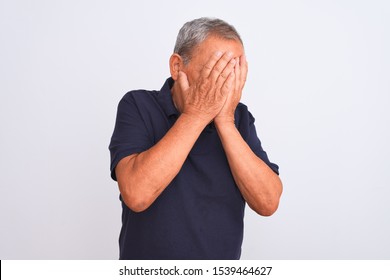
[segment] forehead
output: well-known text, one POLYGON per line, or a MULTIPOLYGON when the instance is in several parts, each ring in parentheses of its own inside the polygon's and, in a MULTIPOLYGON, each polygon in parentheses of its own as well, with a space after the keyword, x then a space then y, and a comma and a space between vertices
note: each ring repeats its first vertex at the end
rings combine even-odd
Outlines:
POLYGON ((207 60, 217 51, 225 52, 229 52, 229 51, 233 53, 233 57, 239 57, 244 54, 244 50, 242 45, 239 41, 231 39, 225 39, 214 36, 208 36, 203 42, 198 45, 194 51, 192 56, 192 60, 207 60))

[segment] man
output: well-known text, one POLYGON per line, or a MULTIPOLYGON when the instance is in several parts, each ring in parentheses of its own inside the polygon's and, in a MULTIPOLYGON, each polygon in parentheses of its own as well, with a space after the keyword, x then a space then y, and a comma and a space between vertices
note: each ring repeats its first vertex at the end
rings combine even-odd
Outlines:
POLYGON ((171 76, 159 91, 138 90, 127 93, 119 103, 115 129, 110 143, 111 159, 111 177, 118 181, 123 209, 120 239, 120 259, 240 259, 243 235, 243 222, 245 202, 260 215, 269 216, 276 211, 282 191, 282 185, 278 175, 278 166, 269 161, 256 134, 254 119, 245 105, 239 103, 246 78, 248 68, 241 39, 234 27, 219 19, 200 18, 186 23, 179 32, 174 52, 169 61, 171 76))

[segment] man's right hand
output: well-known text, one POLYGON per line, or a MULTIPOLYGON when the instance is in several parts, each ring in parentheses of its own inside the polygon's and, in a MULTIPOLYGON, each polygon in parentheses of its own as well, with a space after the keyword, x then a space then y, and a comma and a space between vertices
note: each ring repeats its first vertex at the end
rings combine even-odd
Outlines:
POLYGON ((233 57, 233 54, 229 52, 228 53, 216 52, 202 68, 199 78, 192 84, 190 86, 186 74, 182 71, 179 72, 179 76, 177 82, 184 98, 184 102, 182 110, 182 114, 186 114, 190 116, 195 116, 199 119, 203 120, 206 124, 210 122, 218 115, 226 101, 228 95, 234 86, 235 75, 234 70, 236 61, 233 57))

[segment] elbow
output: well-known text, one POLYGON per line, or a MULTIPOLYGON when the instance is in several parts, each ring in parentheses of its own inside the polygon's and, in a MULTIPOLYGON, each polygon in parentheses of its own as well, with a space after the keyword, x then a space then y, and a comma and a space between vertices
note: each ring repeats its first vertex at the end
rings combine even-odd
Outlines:
POLYGON ((264 204, 259 207, 253 208, 254 211, 258 214, 262 216, 268 217, 273 215, 277 210, 279 205, 279 198, 277 201, 273 202, 269 202, 264 204))
POLYGON ((273 193, 268 195, 266 198, 260 199, 258 201, 254 207, 251 207, 256 213, 262 216, 267 216, 265 217, 271 216, 276 212, 279 206, 280 199, 282 194, 283 188, 280 178, 275 185, 273 189, 274 191, 273 193))
POLYGON ((139 213, 144 211, 148 209, 151 204, 151 203, 145 194, 132 189, 131 187, 127 186, 120 186, 120 190, 123 201, 126 205, 128 208, 134 212, 139 213))
POLYGON ((146 210, 152 204, 154 200, 149 192, 146 192, 145 189, 149 189, 144 185, 148 183, 143 180, 146 176, 141 176, 139 173, 134 171, 134 162, 138 155, 139 154, 133 154, 133 155, 126 157, 119 162, 115 169, 118 185, 120 192, 122 200, 127 207, 134 212, 141 212, 146 210))
POLYGON ((149 208, 150 204, 149 206, 144 200, 140 199, 129 199, 124 198, 124 203, 125 201, 126 206, 134 212, 139 213, 144 211, 149 208))

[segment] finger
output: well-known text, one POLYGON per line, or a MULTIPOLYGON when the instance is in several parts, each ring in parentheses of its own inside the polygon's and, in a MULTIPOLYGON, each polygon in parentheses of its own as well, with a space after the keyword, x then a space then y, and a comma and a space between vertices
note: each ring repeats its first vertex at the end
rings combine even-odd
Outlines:
POLYGON ((184 72, 180 71, 179 72, 179 73, 177 81, 180 88, 182 92, 185 92, 189 87, 189 83, 187 77, 187 76, 184 72))
POLYGON ((237 64, 237 60, 232 58, 223 70, 219 75, 216 82, 218 88, 219 88, 223 85, 225 81, 229 76, 232 72, 234 72, 235 67, 237 64))
POLYGON ((203 67, 201 71, 201 76, 206 78, 209 77, 209 76, 215 65, 222 56, 224 54, 220 51, 218 51, 214 53, 203 67))
POLYGON ((242 55, 241 57, 240 64, 241 72, 241 76, 240 78, 242 87, 244 87, 245 82, 246 82, 248 70, 248 63, 245 55, 242 55))
MULTIPOLYGON (((233 53, 231 52, 227 52, 220 58, 214 66, 211 72, 210 73, 209 77, 212 82, 216 82, 217 80, 223 72, 226 67, 232 68, 230 67, 233 66, 229 63, 231 62, 233 57, 233 53)), ((226 79, 228 77, 227 75, 223 77, 226 79)), ((231 69, 230 71, 227 73, 230 73, 231 69)))
POLYGON ((235 75, 234 71, 232 71, 224 82, 222 88, 221 87, 221 92, 224 96, 228 96, 228 94, 232 91, 234 84, 235 79, 235 75))
POLYGON ((237 63, 234 69, 235 73, 235 89, 236 91, 241 89, 241 73, 240 58, 238 57, 237 59, 236 57, 237 63))

